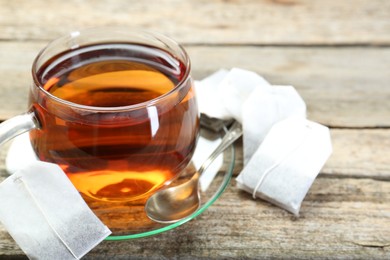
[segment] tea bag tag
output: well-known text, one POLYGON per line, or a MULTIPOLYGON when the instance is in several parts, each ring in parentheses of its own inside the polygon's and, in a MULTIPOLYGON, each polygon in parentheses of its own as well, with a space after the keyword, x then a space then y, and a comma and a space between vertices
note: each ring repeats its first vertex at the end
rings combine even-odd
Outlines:
POLYGON ((329 128, 301 117, 290 117, 274 125, 271 129, 258 149, 254 154, 246 166, 237 178, 237 186, 242 189, 250 193, 255 197, 259 197, 283 208, 298 216, 301 204, 310 187, 331 153, 332 149, 329 128))
POLYGON ((96 217, 86 204, 60 167, 54 164, 37 161, 16 172, 0 184, 0 220, 16 242, 29 258, 34 259, 79 259, 93 248, 111 233, 109 229, 96 217))

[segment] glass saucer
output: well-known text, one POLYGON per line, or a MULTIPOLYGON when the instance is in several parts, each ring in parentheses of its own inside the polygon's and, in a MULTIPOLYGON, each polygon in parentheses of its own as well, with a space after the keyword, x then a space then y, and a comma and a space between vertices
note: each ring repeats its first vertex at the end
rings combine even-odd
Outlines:
MULTIPOLYGON (((174 223, 166 224, 157 223, 149 219, 144 210, 146 199, 128 202, 114 203, 110 202, 106 203, 94 200, 81 194, 89 206, 110 229, 114 233, 105 240, 124 240, 145 237, 158 234, 175 228, 193 219, 202 213, 216 201, 221 195, 231 180, 235 160, 234 147, 231 146, 211 164, 202 175, 200 179, 201 185, 203 180, 210 180, 211 183, 205 191, 201 191, 201 204, 198 210, 186 218, 174 223)), ((202 128, 200 133, 200 137, 192 161, 182 174, 168 186, 173 186, 184 182, 190 178, 215 148, 221 141, 225 131, 218 133, 202 128)), ((30 143, 28 133, 17 137, 12 144, 7 154, 9 161, 17 162, 17 165, 7 164, 7 170, 13 169, 20 166, 20 160, 15 160, 21 154, 20 147, 29 152, 23 154, 27 162, 35 159, 30 143), (19 145, 14 144, 19 143, 19 145)))
MULTIPOLYGON (((234 146, 230 146, 219 158, 221 164, 218 164, 218 159, 202 174, 215 175, 206 191, 201 191, 201 204, 198 210, 186 218, 174 223, 164 224, 158 223, 151 220, 147 217, 144 208, 146 200, 135 202, 128 202, 122 205, 116 205, 112 208, 106 211, 106 216, 108 220, 119 228, 117 229, 126 231, 115 231, 115 228, 110 227, 114 234, 106 238, 106 240, 113 241, 133 239, 155 235, 164 232, 168 231, 182 225, 198 216, 211 206, 221 195, 229 184, 231 179, 235 161, 234 146), (208 172, 209 170, 214 172, 208 172)), ((224 133, 215 133, 202 128, 200 138, 216 145, 221 141, 224 133)), ((185 181, 191 177, 195 170, 195 163, 191 163, 187 168, 185 172, 181 174, 179 178, 171 183, 169 186, 174 186, 185 181)), ((209 155, 215 147, 210 148, 210 145, 206 145, 205 142, 199 142, 196 149, 194 157, 199 153, 207 153, 209 149, 209 155)), ((201 166, 198 163, 197 167, 201 166)))

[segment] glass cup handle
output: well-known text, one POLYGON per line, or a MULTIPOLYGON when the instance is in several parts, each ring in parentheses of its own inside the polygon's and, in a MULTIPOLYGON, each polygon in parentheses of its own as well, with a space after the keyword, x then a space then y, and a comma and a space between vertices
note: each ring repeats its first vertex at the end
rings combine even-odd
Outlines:
POLYGON ((11 139, 34 128, 39 128, 39 123, 33 112, 29 112, 31 113, 27 113, 16 116, 7 120, 0 124, 0 146, 11 139))

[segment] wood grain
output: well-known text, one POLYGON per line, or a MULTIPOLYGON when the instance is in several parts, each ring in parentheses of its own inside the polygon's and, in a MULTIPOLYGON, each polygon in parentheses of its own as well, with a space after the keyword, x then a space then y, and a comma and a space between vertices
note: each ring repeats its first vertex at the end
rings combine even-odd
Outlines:
POLYGON ((379 129, 365 130, 337 129, 331 129, 331 135, 333 146, 333 153, 323 169, 322 173, 340 177, 344 176, 360 178, 368 178, 381 179, 390 181, 390 130, 379 129))
MULTIPOLYGON (((193 75, 195 79, 201 79, 221 68, 227 68, 238 67, 254 71, 262 75, 273 84, 293 85, 303 97, 308 107, 308 117, 313 120, 332 127, 389 127, 390 95, 390 48, 369 48, 357 47, 353 48, 339 47, 267 47, 245 46, 226 47, 216 46, 186 46, 192 60, 193 75)), ((8 42, 0 42, 0 78, 4 79, 0 91, 0 121, 23 112, 26 108, 28 88, 30 84, 31 74, 30 70, 33 59, 46 42, 23 42, 12 41, 8 42)))
POLYGON ((155 30, 171 36, 183 43, 196 44, 245 44, 318 45, 351 44, 386 45, 390 43, 390 2, 385 0, 354 0, 352 5, 349 0, 324 0, 217 0, 213 1, 203 0, 180 1, 176 0, 160 0, 150 1, 122 0, 113 1, 107 0, 100 1, 56 0, 47 1, 43 0, 34 1, 18 0, 9 1, 0 0, 0 39, 7 40, 49 40, 69 31, 87 27, 107 25, 122 25, 132 28, 136 27, 155 30))
MULTIPOLYGON (((116 242, 103 242, 90 252, 84 259, 126 259, 130 258, 143 259, 186 259, 201 258, 208 259, 219 258, 223 259, 232 258, 278 258, 311 259, 316 258, 347 259, 388 259, 390 255, 390 248, 389 203, 384 203, 390 199, 390 182, 377 180, 363 179, 345 179, 325 178, 321 177, 316 180, 305 200, 301 209, 301 216, 297 218, 281 209, 260 200, 252 200, 250 195, 236 189, 233 183, 218 201, 203 214, 194 220, 174 230, 152 237, 130 241, 116 242)), ((23 255, 19 248, 4 230, 0 228, 0 256, 23 255)))
POLYGON ((295 218, 290 214, 265 202, 257 200, 252 200, 249 194, 239 191, 232 185, 223 196, 206 212, 194 221, 171 232, 154 237, 129 242, 109 243, 103 243, 93 250, 86 259, 98 256, 102 258, 114 255, 119 258, 131 255, 138 258, 185 258, 190 259, 194 257, 208 259, 217 256, 224 259, 229 258, 280 258, 301 259, 324 258, 385 259, 390 256, 390 247, 389 204, 378 202, 378 195, 384 202, 390 198, 390 182, 360 179, 339 179, 318 178, 311 189, 302 206, 300 218, 295 218), (155 249, 162 253, 156 256, 155 249))
POLYGON ((237 67, 252 70, 263 76, 273 84, 292 85, 298 90, 307 104, 308 110, 308 117, 323 124, 334 127, 388 127, 390 123, 388 112, 390 108, 390 72, 390 48, 321 48, 313 47, 297 48, 257 47, 250 46, 246 47, 222 47, 218 48, 200 47, 188 49, 194 65, 194 76, 201 79, 222 66, 226 68, 237 67))
MULTIPOLYGON (((156 259, 177 257, 190 259, 191 257, 204 258, 263 258, 267 257, 282 258, 287 255, 293 258, 307 259, 317 257, 343 258, 348 257, 362 259, 387 259, 390 255, 390 206, 387 202, 390 198, 389 165, 388 167, 390 130, 373 129, 369 130, 334 129, 331 134, 334 145, 334 153, 326 165, 322 174, 315 181, 303 203, 299 219, 281 209, 260 200, 252 200, 250 194, 237 190, 234 179, 228 189, 216 203, 197 219, 172 231, 154 237, 122 242, 104 242, 87 255, 86 259, 119 259, 131 256, 142 259, 156 259), (160 253, 156 254, 157 247, 160 253)), ((4 229, 0 225, 0 256, 15 255, 23 256, 23 254, 4 229)), ((6 178, 4 162, 7 146, 0 151, 0 179, 6 178)), ((235 153, 241 158, 242 150, 239 142, 235 153)), ((238 158, 236 168, 238 172, 242 166, 238 158)))
MULTIPOLYGON (((239 67, 257 72, 273 84, 293 85, 307 102, 308 118, 331 127, 333 152, 305 198, 298 218, 275 206, 260 200, 253 200, 250 195, 236 188, 234 179, 223 195, 206 211, 194 220, 174 230, 152 237, 130 241, 101 243, 83 259, 319 259, 390 259, 390 140, 390 0, 211 0, 155 0, 147 1, 125 0, 68 0, 0 1, 0 122, 25 111, 31 79, 30 69, 34 58, 47 42, 73 30, 104 25, 121 25, 127 28, 139 28, 155 30, 172 37, 185 46, 192 60, 192 73, 195 79, 200 79, 221 68, 239 67)), ((26 259, 24 254, 0 224, 0 259, 26 259)), ((4 162, 8 144, 0 149, 0 181, 7 177, 4 162)), ((239 141, 236 145, 236 175, 242 168, 242 145, 239 141)))

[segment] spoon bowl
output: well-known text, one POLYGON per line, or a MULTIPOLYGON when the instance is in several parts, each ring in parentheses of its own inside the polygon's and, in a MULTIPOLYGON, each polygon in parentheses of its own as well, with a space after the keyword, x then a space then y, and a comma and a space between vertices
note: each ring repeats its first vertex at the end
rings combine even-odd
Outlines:
POLYGON ((196 172, 191 179, 181 185, 166 189, 159 192, 149 198, 146 205, 146 210, 148 217, 154 221, 164 223, 172 223, 184 218, 190 215, 196 211, 200 207, 200 203, 199 182, 198 184, 200 173, 196 172))
POLYGON ((148 200, 145 206, 145 210, 148 217, 155 222, 164 223, 173 223, 189 216, 199 208, 200 204, 199 177, 221 153, 242 135, 242 127, 238 122, 234 122, 218 146, 189 180, 179 185, 161 190, 152 195, 148 200))

